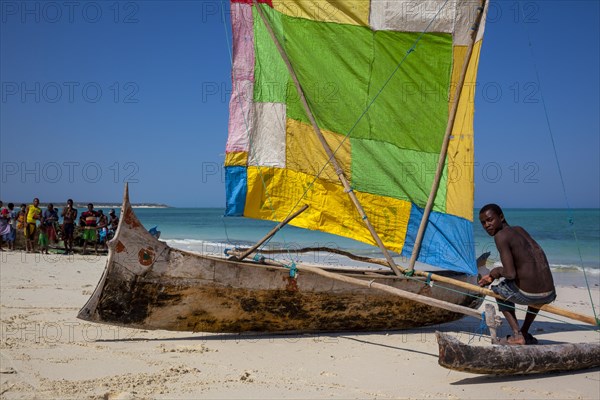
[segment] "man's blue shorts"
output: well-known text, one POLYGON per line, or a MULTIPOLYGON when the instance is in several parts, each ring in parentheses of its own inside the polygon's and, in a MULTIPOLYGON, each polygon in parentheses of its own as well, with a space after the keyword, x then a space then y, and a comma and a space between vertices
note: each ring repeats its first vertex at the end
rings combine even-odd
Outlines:
POLYGON ((555 300, 556 296, 555 289, 549 292, 539 293, 531 293, 525 292, 518 288, 514 281, 512 280, 501 279, 497 285, 492 285, 491 288, 495 293, 501 295, 506 299, 505 301, 497 299, 498 306, 500 311, 507 311, 514 310, 515 304, 528 305, 548 304, 555 300))

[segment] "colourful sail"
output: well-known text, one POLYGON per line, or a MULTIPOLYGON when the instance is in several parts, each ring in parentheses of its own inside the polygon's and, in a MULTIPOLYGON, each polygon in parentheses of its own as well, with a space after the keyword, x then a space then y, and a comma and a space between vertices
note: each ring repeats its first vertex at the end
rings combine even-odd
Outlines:
MULTIPOLYGON (((287 67, 257 9, 261 9, 297 76, 315 120, 375 229, 388 249, 409 257, 412 251, 422 214, 431 188, 455 90, 481 2, 472 1, 336 0, 262 0, 255 6, 252 1, 231 1, 231 16, 233 31, 233 81, 225 165, 226 169, 227 214, 281 221, 302 203, 310 208, 290 223, 308 229, 319 230, 373 244, 374 240, 341 183, 315 133, 287 67)), ((444 171, 417 261, 463 272, 476 273, 472 226, 473 214, 473 136, 474 90, 485 17, 479 26, 454 124, 444 171)))

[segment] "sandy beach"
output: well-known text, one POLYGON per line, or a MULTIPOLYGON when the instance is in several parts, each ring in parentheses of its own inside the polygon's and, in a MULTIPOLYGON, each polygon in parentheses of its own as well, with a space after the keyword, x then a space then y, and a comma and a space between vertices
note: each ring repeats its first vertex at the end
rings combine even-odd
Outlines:
MULTIPOLYGON (((436 330, 446 331, 465 341, 490 340, 478 335, 479 322, 468 318, 452 323, 410 331, 292 335, 244 335, 135 330, 87 323, 75 317, 94 289, 104 269, 106 256, 56 255, 43 256, 18 252, 0 254, 0 318, 1 328, 0 359, 0 398, 7 399, 115 399, 275 398, 304 399, 357 398, 500 399, 596 399, 600 397, 600 370, 513 377, 482 376, 446 370, 437 364, 437 345, 434 334, 436 330)), ((543 314, 534 324, 533 332, 541 343, 600 341, 600 336, 592 327, 543 314)), ((589 292, 575 278, 559 279, 557 306, 592 315, 589 292)), ((594 275, 590 282, 597 313, 600 302, 598 276, 594 275)))

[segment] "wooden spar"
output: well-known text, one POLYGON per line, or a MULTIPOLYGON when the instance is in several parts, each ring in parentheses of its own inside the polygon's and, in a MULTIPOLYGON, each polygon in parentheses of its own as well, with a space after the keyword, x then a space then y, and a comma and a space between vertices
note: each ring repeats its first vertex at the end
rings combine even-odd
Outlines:
POLYGON ((443 140, 433 184, 422 217, 409 263, 408 270, 414 270, 414 266, 420 251, 421 244, 428 221, 429 216, 438 190, 447 154, 450 138, 458 109, 459 102, 471 57, 485 8, 485 4, 486 0, 482 0, 479 13, 476 19, 472 35, 472 39, 468 46, 458 83, 456 88, 451 110, 449 116, 449 118, 443 140))
POLYGON ((344 190, 349 196, 372 236, 378 246, 382 251, 388 263, 388 266, 393 270, 396 275, 401 276, 402 272, 395 263, 381 239, 371 224, 361 204, 352 189, 344 173, 331 149, 327 143, 314 118, 314 116, 307 102, 302 88, 295 72, 285 52, 281 46, 257 1, 253 0, 253 4, 258 12, 270 36, 278 50, 293 80, 303 106, 304 110, 311 122, 314 131, 326 153, 340 180, 344 188, 344 190))
MULTIPOLYGON (((447 283, 465 289, 475 292, 481 295, 495 297, 493 298, 504 300, 504 298, 491 290, 465 282, 461 282, 454 279, 434 274, 431 274, 430 279, 434 281, 447 283)), ((549 304, 545 304, 538 308, 539 310, 558 315, 596 326, 600 326, 600 323, 593 317, 581 314, 557 307, 549 304)), ((415 270, 415 275, 425 277, 429 276, 429 273, 417 270, 415 270)))
MULTIPOLYGON (((414 275, 429 279, 433 282, 439 282, 449 284, 473 292, 482 296, 490 296, 501 300, 505 299, 491 290, 483 287, 436 274, 418 270, 414 270, 414 275)), ((547 304, 538 308, 542 311, 561 316, 600 327, 600 323, 593 317, 577 313, 547 304)), ((358 256, 352 254, 338 249, 333 249, 325 247, 316 247, 318 248, 295 249, 294 252, 309 251, 327 251, 338 254, 344 255, 352 259, 384 266, 388 266, 385 260, 358 256)), ((277 250, 265 250, 264 253, 267 254, 281 252, 277 250)))
POLYGON ((490 335, 492 344, 498 344, 499 342, 497 335, 497 329, 501 326, 502 322, 501 317, 496 315, 495 307, 492 304, 488 303, 485 306, 485 321, 490 331, 490 335))
MULTIPOLYGON (((474 309, 414 293, 376 282, 351 277, 337 273, 327 271, 322 268, 300 264, 296 264, 296 270, 308 272, 351 284, 365 287, 382 291, 420 303, 454 312, 481 319, 482 317, 481 313, 474 309)), ((281 263, 269 260, 265 260, 265 264, 272 265, 281 266, 281 263)))
POLYGON ((470 308, 454 304, 406 291, 386 285, 370 281, 363 280, 326 271, 320 268, 311 266, 297 265, 297 269, 320 275, 333 279, 365 287, 367 287, 383 291, 421 303, 459 313, 481 319, 482 317, 478 311, 470 308))
POLYGON ((268 239, 274 235, 284 226, 288 223, 294 218, 303 212, 308 208, 308 205, 303 205, 299 210, 290 215, 282 221, 261 239, 260 241, 237 257, 236 257, 238 261, 242 261, 244 259, 253 252, 268 239))

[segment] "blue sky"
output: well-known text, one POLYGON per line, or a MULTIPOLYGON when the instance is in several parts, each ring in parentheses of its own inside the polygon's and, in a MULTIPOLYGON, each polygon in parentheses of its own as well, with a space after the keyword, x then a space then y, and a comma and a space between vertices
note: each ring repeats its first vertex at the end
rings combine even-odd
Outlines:
MULTIPOLYGON (((133 1, 27 2, 2 0, 0 38, 0 115, 1 199, 27 201, 37 196, 43 201, 120 201, 125 180, 130 181, 133 202, 158 202, 181 207, 224 207, 223 160, 227 129, 230 71, 229 27, 223 24, 221 6, 228 15, 228 1, 133 1)), ((595 1, 492 1, 480 63, 476 99, 475 129, 476 135, 475 206, 494 201, 505 207, 566 207, 542 101, 542 92, 571 207, 600 207, 599 38, 599 2, 595 1)))

